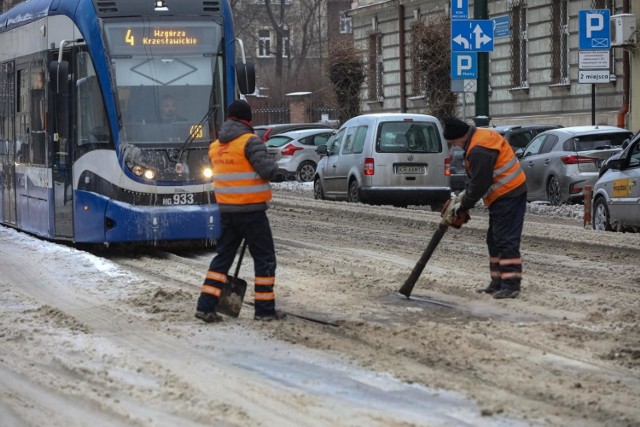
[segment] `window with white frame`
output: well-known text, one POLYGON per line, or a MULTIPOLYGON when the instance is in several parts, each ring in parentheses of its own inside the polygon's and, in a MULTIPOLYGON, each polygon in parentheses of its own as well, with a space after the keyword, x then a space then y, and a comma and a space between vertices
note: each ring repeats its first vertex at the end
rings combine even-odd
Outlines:
POLYGON ((263 29, 258 31, 258 46, 257 57, 262 58, 271 56, 271 34, 270 30, 263 29))
POLYGON ((347 15, 346 10, 344 11, 340 11, 340 17, 339 30, 340 34, 352 34, 352 18, 348 16, 347 15))
POLYGON ((569 66, 568 61, 569 55, 568 36, 569 38, 568 17, 568 0, 560 0, 552 3, 551 8, 552 25, 551 32, 551 84, 556 85, 567 85, 570 83, 569 78, 569 66))
POLYGON ((510 17, 512 24, 511 53, 511 81, 513 89, 528 89, 528 49, 527 26, 527 6, 525 0, 512 0, 510 12, 510 17))
POLYGON ((289 58, 291 54, 291 48, 290 33, 289 29, 285 29, 284 31, 283 29, 283 58, 289 58))

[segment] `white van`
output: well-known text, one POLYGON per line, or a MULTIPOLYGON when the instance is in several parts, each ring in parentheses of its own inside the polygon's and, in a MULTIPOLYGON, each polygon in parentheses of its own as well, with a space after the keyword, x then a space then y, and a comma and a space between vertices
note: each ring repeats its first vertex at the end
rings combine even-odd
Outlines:
POLYGON ((433 210, 438 210, 451 196, 448 150, 439 121, 433 116, 418 114, 387 114, 361 115, 346 121, 334 136, 327 141, 327 145, 318 147, 318 153, 324 156, 318 163, 314 180, 314 198, 320 199, 343 200, 376 204, 390 204, 398 206, 417 205, 430 205, 433 210))

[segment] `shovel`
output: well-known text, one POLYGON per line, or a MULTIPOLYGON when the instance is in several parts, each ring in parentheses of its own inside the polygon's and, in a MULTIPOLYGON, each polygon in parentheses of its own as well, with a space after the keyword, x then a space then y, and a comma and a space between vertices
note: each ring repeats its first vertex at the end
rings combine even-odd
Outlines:
POLYGON ((242 246, 235 272, 233 277, 227 277, 227 280, 223 288, 216 308, 217 312, 232 317, 237 318, 241 310, 247 286, 247 281, 238 278, 238 276, 242 261, 247 245, 246 239, 244 240, 242 246))

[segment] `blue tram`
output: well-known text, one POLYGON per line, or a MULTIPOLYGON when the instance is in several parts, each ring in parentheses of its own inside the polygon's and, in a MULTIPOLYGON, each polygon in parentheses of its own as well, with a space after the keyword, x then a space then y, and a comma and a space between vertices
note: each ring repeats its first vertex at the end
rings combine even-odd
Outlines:
POLYGON ((235 62, 236 43, 229 0, 29 0, 0 15, 0 219, 0 223, 50 239, 93 244, 163 242, 193 240, 214 243, 220 233, 220 220, 212 186, 208 147, 225 117, 225 108, 242 93, 252 93, 256 82, 252 63, 235 62))

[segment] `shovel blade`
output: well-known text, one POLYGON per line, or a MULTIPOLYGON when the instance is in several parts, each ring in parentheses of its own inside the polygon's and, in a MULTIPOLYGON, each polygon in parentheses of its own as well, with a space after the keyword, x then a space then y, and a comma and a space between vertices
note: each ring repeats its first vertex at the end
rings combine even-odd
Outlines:
POLYGON ((247 287, 247 281, 237 278, 229 277, 222 291, 216 308, 217 312, 235 318, 239 316, 242 306, 247 287))

